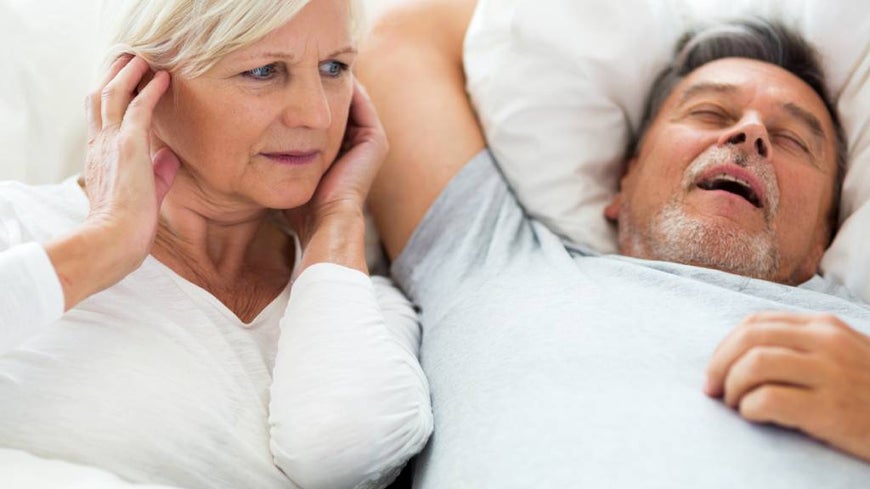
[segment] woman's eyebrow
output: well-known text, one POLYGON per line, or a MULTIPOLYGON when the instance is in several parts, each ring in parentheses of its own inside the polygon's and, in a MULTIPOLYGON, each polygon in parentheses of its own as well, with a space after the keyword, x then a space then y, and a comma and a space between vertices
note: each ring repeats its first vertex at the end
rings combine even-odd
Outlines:
MULTIPOLYGON (((291 63, 296 61, 298 57, 295 53, 274 51, 269 51, 267 52, 263 52, 253 53, 246 58, 251 59, 270 58, 286 60, 290 61, 291 63)), ((346 46, 324 56, 324 58, 330 58, 346 54, 357 54, 357 49, 353 46, 346 46)))
POLYGON ((352 46, 347 46, 345 47, 340 49, 326 56, 329 57, 334 57, 339 56, 345 54, 357 54, 358 51, 357 51, 356 47, 352 46))

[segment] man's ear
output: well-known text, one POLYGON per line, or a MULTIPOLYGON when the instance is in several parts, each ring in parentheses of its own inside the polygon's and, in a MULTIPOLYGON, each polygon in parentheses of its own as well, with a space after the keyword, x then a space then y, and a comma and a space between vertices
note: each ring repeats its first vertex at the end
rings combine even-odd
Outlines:
POLYGON ((623 167, 624 171, 619 183, 620 187, 609 204, 604 208, 604 215, 607 220, 614 223, 618 222, 618 218, 622 203, 623 193, 626 185, 626 181, 630 174, 636 162, 636 157, 633 157, 627 161, 623 167))
POLYGON ((820 273, 819 269, 822 258, 826 249, 823 243, 819 243, 818 245, 814 246, 808 255, 789 279, 792 284, 797 285, 805 282, 810 279, 816 274, 820 273))
POLYGON ((622 193, 618 192, 613 198, 609 204, 605 207, 604 211, 604 215, 607 220, 613 223, 617 223, 620 210, 621 207, 622 193))
MULTIPOLYGON (((801 277, 794 283, 799 284, 811 279, 813 275, 820 273, 820 265, 826 251, 831 242, 830 236, 831 236, 830 227, 819 233, 819 238, 810 251, 804 262, 803 269, 801 273, 801 277)), ((832 226, 836 224, 829 224, 832 226)))

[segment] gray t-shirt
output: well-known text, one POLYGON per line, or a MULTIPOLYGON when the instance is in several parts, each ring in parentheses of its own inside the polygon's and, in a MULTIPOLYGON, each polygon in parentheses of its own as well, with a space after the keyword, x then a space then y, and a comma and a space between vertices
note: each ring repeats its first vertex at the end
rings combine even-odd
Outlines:
POLYGON ((863 333, 870 333, 870 307, 818 277, 797 288, 696 267, 617 256, 595 256, 565 245, 558 237, 524 213, 487 152, 480 153, 444 190, 393 267, 393 274, 420 309, 423 327, 421 361, 430 381, 435 417, 434 435, 417 463, 416 488, 697 488, 870 488, 870 465, 828 447, 796 431, 748 422, 720 401, 708 398, 702 391, 705 370, 716 346, 748 313, 769 310, 832 312, 863 333))

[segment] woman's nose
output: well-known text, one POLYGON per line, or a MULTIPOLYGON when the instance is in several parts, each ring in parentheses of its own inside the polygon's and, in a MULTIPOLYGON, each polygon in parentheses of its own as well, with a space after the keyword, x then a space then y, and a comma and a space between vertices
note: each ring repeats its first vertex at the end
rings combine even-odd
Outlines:
POLYGON ((312 129, 325 129, 330 127, 332 122, 332 116, 328 99, 321 80, 319 76, 313 77, 297 78, 290 86, 286 100, 286 106, 283 112, 282 121, 287 127, 302 127, 312 129))

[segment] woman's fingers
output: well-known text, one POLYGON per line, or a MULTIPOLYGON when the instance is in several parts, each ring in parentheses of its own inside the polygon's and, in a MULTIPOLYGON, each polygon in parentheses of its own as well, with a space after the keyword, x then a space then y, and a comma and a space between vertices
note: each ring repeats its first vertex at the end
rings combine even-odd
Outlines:
POLYGON ((363 127, 380 127, 381 123, 373 104, 370 99, 364 87, 356 80, 354 84, 354 89, 351 106, 350 118, 353 124, 363 127))
POLYGON ((119 126, 123 120, 129 104, 136 94, 135 93, 137 87, 150 68, 142 58, 135 57, 125 64, 118 73, 101 91, 101 108, 102 128, 119 126))
POLYGON ((127 106, 122 121, 123 127, 135 131, 143 131, 146 136, 152 122, 154 109, 161 98, 168 88, 170 83, 170 77, 168 73, 164 71, 159 71, 154 76, 142 89, 127 106))
POLYGON ((105 87, 116 77, 123 67, 127 65, 134 57, 134 55, 126 53, 118 57, 112 64, 102 79, 99 84, 99 90, 101 90, 105 87))
POLYGON ((85 105, 86 106, 88 137, 90 142, 94 141, 102 128, 101 102, 103 90, 134 57, 126 53, 114 61, 95 91, 87 96, 85 105))

